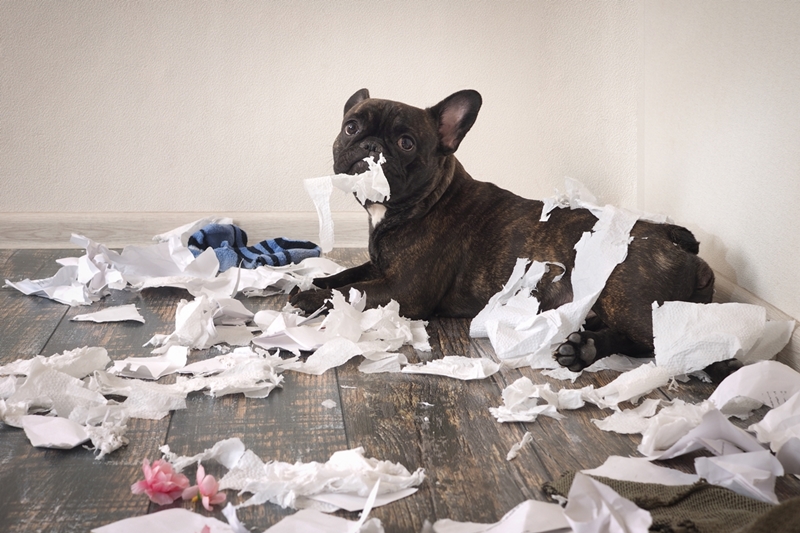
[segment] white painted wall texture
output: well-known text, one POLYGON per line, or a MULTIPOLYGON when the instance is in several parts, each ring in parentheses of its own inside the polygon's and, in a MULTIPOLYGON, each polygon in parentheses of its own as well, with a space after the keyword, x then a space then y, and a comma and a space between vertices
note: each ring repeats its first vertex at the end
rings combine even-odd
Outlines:
MULTIPOLYGON (((38 212, 312 212, 301 181, 331 171, 330 146, 339 127, 343 103, 357 88, 368 87, 373 95, 428 107, 458 89, 475 88, 485 97, 481 115, 457 154, 471 173, 529 197, 549 196, 566 175, 582 180, 606 202, 670 214, 702 238, 701 252, 717 270, 794 317, 800 317, 798 269, 800 176, 800 3, 779 1, 693 0, 587 0, 313 1, 147 2, 122 0, 43 2, 0 0, 0 214, 38 212)), ((333 206, 337 211, 359 211, 358 205, 342 194, 333 206)))

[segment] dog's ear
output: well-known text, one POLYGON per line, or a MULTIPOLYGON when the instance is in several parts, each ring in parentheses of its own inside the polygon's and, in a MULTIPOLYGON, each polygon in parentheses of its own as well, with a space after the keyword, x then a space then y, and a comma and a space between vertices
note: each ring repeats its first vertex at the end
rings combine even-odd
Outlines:
POLYGON ((344 115, 354 106, 364 100, 370 98, 369 91, 365 88, 358 91, 349 98, 344 107, 344 115))
POLYGON ((475 121, 483 100, 479 93, 473 90, 463 90, 453 94, 428 110, 438 124, 440 147, 441 151, 447 155, 451 154, 456 151, 460 143, 475 121))

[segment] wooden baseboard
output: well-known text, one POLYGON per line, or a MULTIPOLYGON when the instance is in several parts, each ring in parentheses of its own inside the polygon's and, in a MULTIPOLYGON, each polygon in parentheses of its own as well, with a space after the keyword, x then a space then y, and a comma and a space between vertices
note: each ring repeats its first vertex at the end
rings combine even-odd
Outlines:
MULTIPOLYGON (((0 248, 24 249, 49 248, 71 248, 70 234, 77 233, 113 248, 120 248, 128 244, 151 245, 153 236, 209 215, 208 213, 0 213, 0 248)), ((229 216, 248 233, 251 241, 280 237, 318 241, 318 220, 315 212, 271 213, 212 213, 217 216, 229 216)), ((367 246, 368 221, 364 212, 333 212, 337 248, 361 248, 367 246)), ((789 320, 793 318, 717 273, 715 301, 755 304, 766 308, 768 318, 774 320, 789 320)), ((779 360, 800 371, 800 329, 796 329, 789 343, 778 356, 779 360)))
MULTIPOLYGON (((120 248, 130 244, 141 245, 152 244, 152 237, 207 216, 222 216, 229 217, 247 232, 250 242, 256 242, 269 238, 282 237, 319 242, 318 219, 315 212, 223 213, 171 213, 149 212, 145 213, 0 213, 0 248, 13 249, 71 248, 70 237, 72 233, 83 235, 112 248, 120 248)), ((334 212, 333 217, 335 229, 336 247, 366 247, 368 236, 368 220, 365 212, 334 212)))

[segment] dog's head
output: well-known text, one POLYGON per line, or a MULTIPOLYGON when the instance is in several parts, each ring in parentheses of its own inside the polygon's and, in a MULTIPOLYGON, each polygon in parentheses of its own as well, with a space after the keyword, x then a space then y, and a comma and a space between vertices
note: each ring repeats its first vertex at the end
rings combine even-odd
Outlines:
POLYGON ((345 103, 342 127, 333 145, 334 169, 336 173, 356 174, 367 170, 366 157, 383 154, 386 160, 382 166, 392 191, 386 206, 402 206, 417 202, 438 188, 443 180, 449 179, 446 172, 452 172, 452 164, 448 166, 447 162, 475 121, 482 102, 481 97, 476 91, 466 90, 455 93, 431 108, 421 109, 398 102, 371 98, 367 89, 361 89, 345 103))

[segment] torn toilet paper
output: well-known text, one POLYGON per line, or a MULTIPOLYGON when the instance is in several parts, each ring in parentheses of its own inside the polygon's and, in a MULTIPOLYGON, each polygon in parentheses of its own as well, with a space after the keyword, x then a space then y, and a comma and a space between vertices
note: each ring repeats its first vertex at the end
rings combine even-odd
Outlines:
POLYGON ((304 180, 304 187, 314 203, 319 219, 319 236, 320 246, 323 252, 328 252, 334 247, 334 227, 330 207, 330 197, 334 186, 347 193, 354 193, 361 204, 365 205, 368 200, 375 203, 381 203, 390 197, 390 187, 381 165, 386 162, 382 153, 376 162, 371 156, 364 159, 368 165, 368 170, 358 175, 339 174, 304 180))

